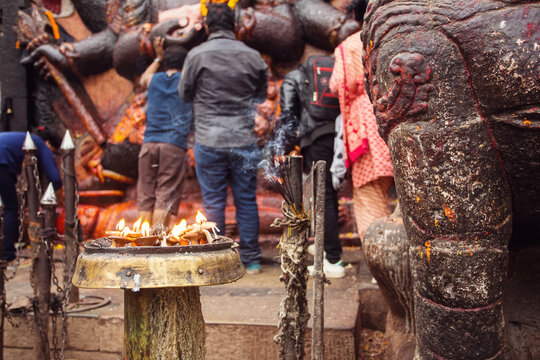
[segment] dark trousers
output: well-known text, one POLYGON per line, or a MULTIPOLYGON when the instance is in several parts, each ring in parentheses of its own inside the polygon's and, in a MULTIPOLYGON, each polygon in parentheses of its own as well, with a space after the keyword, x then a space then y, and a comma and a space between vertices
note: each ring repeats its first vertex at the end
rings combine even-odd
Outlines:
POLYGON ((0 194, 4 207, 4 232, 4 249, 3 260, 10 261, 15 258, 15 243, 17 242, 18 234, 18 200, 15 186, 17 179, 15 174, 13 174, 7 166, 0 165, 0 194))
POLYGON ((223 235, 225 230, 225 210, 227 195, 227 185, 231 186, 236 210, 236 217, 240 240, 240 256, 244 265, 249 266, 260 262, 261 250, 258 243, 259 227, 259 218, 256 200, 257 166, 260 160, 260 153, 256 144, 247 147, 233 148, 212 148, 196 143, 194 147, 194 151, 196 162, 196 172, 202 193, 204 210, 208 220, 215 222, 223 235))
POLYGON ((326 134, 315 139, 311 145, 302 149, 302 154, 304 158, 305 171, 310 171, 314 162, 321 160, 326 161, 326 177, 325 214, 325 229, 324 246, 326 253, 326 258, 330 263, 334 263, 340 260, 342 252, 342 248, 339 238, 338 213, 338 194, 333 188, 330 170, 333 158, 334 134, 326 134))

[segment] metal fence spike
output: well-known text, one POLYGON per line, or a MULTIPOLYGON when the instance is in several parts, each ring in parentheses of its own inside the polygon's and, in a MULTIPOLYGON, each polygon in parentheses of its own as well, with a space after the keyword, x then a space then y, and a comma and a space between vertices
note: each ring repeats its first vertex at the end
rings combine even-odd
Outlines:
POLYGON ((75 149, 75 146, 70 133, 69 130, 66 130, 66 132, 62 141, 60 148, 60 150, 71 150, 75 149))
POLYGON ((57 200, 52 183, 49 183, 49 184, 44 194, 41 199, 41 204, 44 205, 57 205, 57 200))
POLYGON ((37 149, 35 144, 29 132, 27 131, 25 140, 24 141, 23 145, 22 150, 27 150, 25 151, 31 150, 35 150, 37 149))

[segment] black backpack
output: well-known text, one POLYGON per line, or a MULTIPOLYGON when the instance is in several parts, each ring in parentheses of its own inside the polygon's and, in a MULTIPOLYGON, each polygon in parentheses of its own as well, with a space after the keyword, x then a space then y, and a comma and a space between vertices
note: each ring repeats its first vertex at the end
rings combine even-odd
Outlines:
POLYGON ((330 80, 334 65, 334 58, 330 56, 311 56, 301 67, 305 80, 301 92, 302 103, 304 107, 313 119, 323 121, 334 120, 340 112, 339 102, 338 97, 332 94, 329 87, 330 80))

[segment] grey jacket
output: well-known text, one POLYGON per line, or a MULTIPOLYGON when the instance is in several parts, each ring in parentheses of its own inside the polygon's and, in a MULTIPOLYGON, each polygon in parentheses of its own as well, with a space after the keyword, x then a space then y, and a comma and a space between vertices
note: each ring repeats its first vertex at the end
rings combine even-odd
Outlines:
POLYGON ((179 86, 179 95, 186 102, 193 102, 193 113, 195 128, 195 138, 197 142, 203 145, 216 148, 235 147, 243 147, 255 143, 254 124, 256 105, 266 100, 267 84, 267 67, 259 53, 236 39, 234 33, 230 31, 220 30, 210 35, 207 41, 191 50, 186 57, 179 86))

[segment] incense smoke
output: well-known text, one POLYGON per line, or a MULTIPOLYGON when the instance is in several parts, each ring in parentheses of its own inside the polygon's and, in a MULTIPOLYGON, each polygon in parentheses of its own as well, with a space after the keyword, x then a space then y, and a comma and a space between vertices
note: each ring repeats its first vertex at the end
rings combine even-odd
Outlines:
POLYGON ((297 121, 289 121, 283 124, 279 120, 272 137, 268 141, 262 150, 261 154, 262 160, 259 164, 259 168, 263 169, 266 177, 272 176, 277 177, 281 177, 280 170, 279 161, 276 161, 276 157, 285 156, 293 148, 297 133, 297 121))

